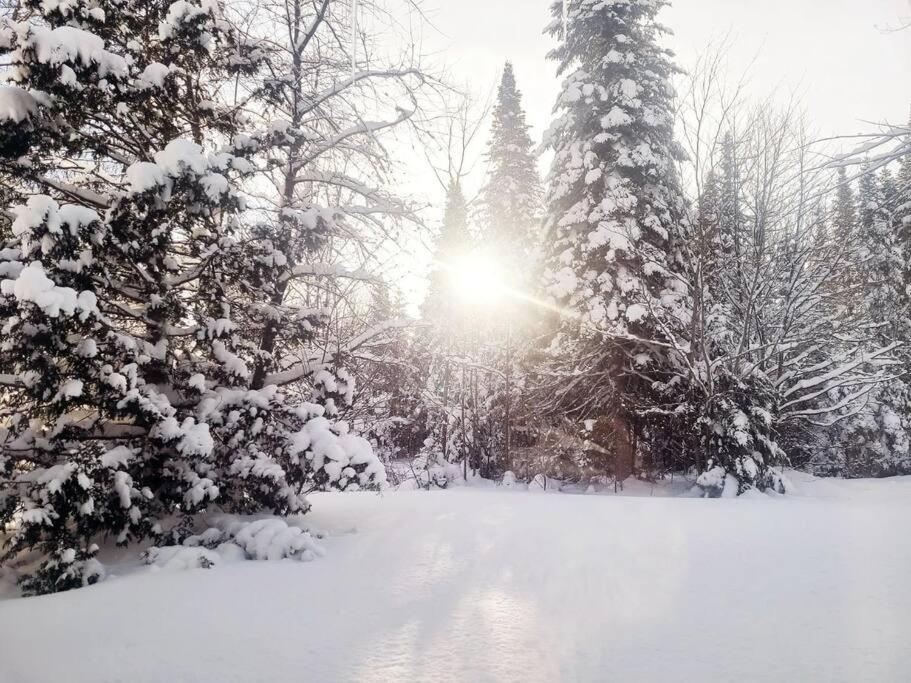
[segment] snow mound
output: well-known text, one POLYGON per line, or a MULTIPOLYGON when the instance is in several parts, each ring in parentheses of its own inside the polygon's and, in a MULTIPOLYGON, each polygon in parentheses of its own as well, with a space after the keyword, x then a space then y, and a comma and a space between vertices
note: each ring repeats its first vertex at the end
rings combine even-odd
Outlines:
POLYGON ((143 558, 145 563, 157 569, 172 571, 196 568, 202 568, 206 569, 220 564, 222 558, 220 554, 215 551, 202 547, 173 546, 153 547, 146 551, 143 558))
POLYGON ((145 551, 142 556, 143 561, 157 570, 180 570, 200 568, 209 568, 245 560, 274 561, 285 559, 308 561, 324 556, 325 552, 309 532, 278 517, 265 517, 252 520, 231 515, 218 516, 212 521, 215 525, 198 534, 187 537, 182 544, 152 547, 145 551))
POLYGON ((233 538, 233 542, 243 550, 249 559, 274 561, 287 558, 308 561, 324 555, 324 551, 309 533, 295 526, 290 525, 282 518, 267 518, 250 522, 240 521, 229 522, 224 529, 227 535, 233 538))

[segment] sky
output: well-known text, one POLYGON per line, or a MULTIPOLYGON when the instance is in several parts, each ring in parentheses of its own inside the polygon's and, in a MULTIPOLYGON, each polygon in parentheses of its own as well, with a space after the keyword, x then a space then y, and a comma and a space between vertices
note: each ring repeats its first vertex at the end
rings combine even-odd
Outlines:
MULTIPOLYGON (((798 93, 820 136, 870 131, 872 122, 906 122, 911 104, 911 28, 895 30, 911 21, 911 0, 677 0, 658 17, 674 34, 667 39, 681 67, 689 68, 708 45, 727 39, 730 74, 737 77, 749 68, 750 91, 757 99, 776 92, 783 98, 798 93)), ((421 0, 430 25, 422 33, 422 49, 436 68, 444 66, 453 81, 473 91, 482 100, 492 95, 505 59, 513 63, 534 139, 538 142, 550 121, 551 110, 559 85, 552 63, 545 58, 553 42, 542 32, 549 19, 550 0, 421 0)), ((443 195, 420 159, 411 167, 409 188, 441 208, 443 195)), ((478 163, 467 185, 470 194, 483 182, 483 165, 478 163)), ((412 279, 413 298, 421 300, 421 277, 412 279)), ((426 247, 415 252, 413 265, 427 260, 426 247)), ((483 139, 474 149, 476 156, 483 152, 483 139)))
MULTIPOLYGON (((660 20, 674 32, 668 43, 676 51, 680 67, 690 66, 707 45, 729 36, 731 72, 738 75, 751 65, 751 90, 759 94, 795 91, 801 95, 810 116, 823 134, 850 133, 870 128, 863 121, 906 121, 911 107, 911 30, 889 31, 911 20, 911 0, 678 0, 660 14, 660 20)), ((504 60, 512 60, 536 139, 547 126, 558 85, 552 64, 544 57, 553 43, 541 31, 548 21, 549 0, 424 0, 425 11, 434 28, 425 31, 425 47, 446 62, 452 77, 486 96, 495 85, 504 60)))

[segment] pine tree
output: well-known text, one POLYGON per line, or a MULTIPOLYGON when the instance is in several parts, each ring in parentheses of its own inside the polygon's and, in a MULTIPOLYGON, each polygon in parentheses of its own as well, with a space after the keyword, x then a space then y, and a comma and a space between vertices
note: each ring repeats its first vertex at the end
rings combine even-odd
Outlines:
MULTIPOLYGON (((873 346, 882 346, 895 341, 907 344, 911 337, 907 312, 907 300, 902 281, 904 265, 901 243, 901 233, 894 221, 894 209, 897 199, 896 182, 887 168, 878 176, 864 166, 859 185, 859 277, 865 317, 871 327, 873 346)), ((834 463, 829 463, 828 467, 845 476, 879 476, 911 472, 911 394, 907 380, 908 355, 906 350, 898 349, 904 365, 897 368, 899 377, 876 388, 867 404, 862 409, 838 426, 838 445, 834 463)))
MULTIPOLYGON (((272 133, 244 135, 240 109, 220 104, 219 93, 242 74, 258 70, 264 51, 237 38, 215 3, 126 1, 99 8, 92 3, 27 3, 31 20, 4 28, 0 40, 15 83, 0 90, 0 173, 15 193, 10 211, 15 217, 0 251, 0 478, 0 521, 16 523, 3 557, 34 547, 47 558, 24 588, 31 593, 61 590, 99 579, 95 542, 107 534, 122 542, 149 537, 175 539, 186 526, 179 520, 214 506, 225 511, 306 512, 306 491, 376 486, 385 475, 366 442, 329 418, 325 405, 293 402, 280 387, 294 378, 272 373, 253 386, 262 334, 272 312, 274 285, 288 276, 294 261, 249 226, 240 184, 256 170, 256 156, 273 143, 272 133)), ((318 364, 311 378, 314 391, 324 397, 351 395, 353 382, 325 374, 318 364)), ((316 207, 298 217, 308 226, 315 245, 326 239, 331 227, 316 207)), ((317 333, 320 315, 301 310, 293 330, 301 344, 317 333)))
POLYGON ((694 264, 698 264, 692 274, 692 279, 694 327, 699 327, 704 322, 705 340, 712 355, 731 337, 730 323, 732 316, 730 300, 721 293, 733 291, 728 281, 736 266, 733 260, 734 243, 729 223, 725 222, 725 179, 711 170, 706 178, 698 202, 694 236, 690 243, 694 264))
POLYGON ((725 247, 724 236, 721 230, 723 211, 722 180, 711 170, 706 179, 701 193, 698 199, 697 216, 697 234, 700 242, 696 247, 698 251, 705 254, 704 265, 707 279, 711 280, 717 277, 722 269, 719 259, 725 256, 725 247))
MULTIPOLYGON (((843 244, 854 242, 857 229, 857 210, 853 192, 845 169, 842 165, 837 172, 837 184, 836 188, 833 219, 832 223, 836 240, 843 244)), ((860 210, 863 214, 863 206, 860 210)))
MULTIPOLYGON (((861 167, 861 173, 858 186, 858 201, 856 218, 858 231, 861 236, 861 244, 873 233, 880 208, 881 194, 877 178, 874 172, 870 171, 869 166, 865 165, 861 167)), ((839 212, 836 207, 836 216, 839 212)))
POLYGON ((511 63, 507 62, 504 68, 493 114, 491 137, 486 155, 490 168, 488 180, 484 190, 487 229, 485 236, 498 260, 510 274, 510 279, 519 279, 520 274, 528 271, 537 244, 541 191, 532 142, 511 63))
POLYGON ((468 204, 458 180, 453 180, 448 187, 444 214, 441 229, 437 239, 428 290, 422 309, 423 317, 445 324, 450 324, 463 312, 454 295, 453 278, 453 269, 458 268, 471 251, 472 241, 468 226, 469 213, 468 204))
POLYGON ((741 259, 745 257, 744 240, 744 221, 742 206, 738 163, 733 134, 728 131, 723 138, 722 149, 719 227, 721 235, 722 248, 725 258, 732 259, 735 266, 740 269, 741 259))
MULTIPOLYGON (((898 232, 899 243, 904 263, 903 276, 903 283, 906 297, 911 298, 911 132, 909 132, 906 146, 908 150, 899 160, 899 169, 895 191, 895 200, 893 206, 893 219, 898 232)), ((909 120, 909 131, 911 131, 911 120, 909 120)))
POLYGON ((662 29, 655 17, 665 2, 635 0, 619 3, 569 3, 564 36, 561 3, 553 3, 549 32, 562 40, 551 54, 564 78, 555 109, 556 118, 545 139, 555 155, 548 178, 545 288, 559 309, 573 311, 572 316, 562 316, 551 349, 557 361, 573 368, 581 358, 589 359, 589 376, 609 379, 615 389, 602 391, 577 380, 570 383, 576 393, 560 389, 561 410, 596 416, 614 412, 625 420, 655 460, 670 444, 668 413, 651 412, 648 420, 639 416, 663 402, 678 402, 667 392, 679 390, 678 357, 668 349, 671 335, 681 341, 691 318, 684 273, 685 206, 674 163, 683 154, 674 139, 671 77, 677 72, 669 51, 659 45, 662 29))
POLYGON ((899 168, 896 191, 896 218, 902 229, 902 240, 904 244, 908 244, 911 237, 911 118, 909 118, 908 128, 909 133, 906 139, 906 146, 907 152, 899 159, 899 168))
MULTIPOLYGON (((844 303, 852 309, 858 304, 857 300, 860 296, 858 270, 862 268, 863 258, 860 252, 863 241, 863 232, 872 230, 872 215, 875 211, 874 203, 864 207, 864 199, 858 205, 844 166, 837 169, 835 194, 832 209, 830 248, 826 250, 825 258, 832 258, 836 255, 850 262, 844 273, 848 281, 837 285, 847 284, 849 288, 850 300, 844 303)), ((860 192, 876 192, 872 188, 860 187, 860 192)), ((870 176, 870 182, 876 182, 870 173, 863 177, 870 176)), ((866 180, 862 178, 861 185, 866 180)))

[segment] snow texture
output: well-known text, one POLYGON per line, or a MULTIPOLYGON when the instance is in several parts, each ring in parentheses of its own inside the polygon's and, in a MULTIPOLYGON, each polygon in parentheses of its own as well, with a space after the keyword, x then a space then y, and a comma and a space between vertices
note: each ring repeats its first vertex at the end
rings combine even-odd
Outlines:
POLYGON ((31 94, 20 88, 13 86, 0 86, 0 123, 7 121, 18 123, 29 118, 36 113, 38 104, 36 100, 31 94))
POLYGON ((789 496, 754 495, 737 499, 626 498, 489 490, 416 491, 387 494, 316 494, 307 522, 328 532, 326 557, 314 562, 236 562, 198 548, 166 551, 155 560, 163 568, 189 571, 109 570, 120 578, 68 593, 0 602, 3 679, 23 683, 52 680, 99 683, 124 679, 116 654, 128 652, 130 682, 288 680, 297 670, 313 681, 795 681, 906 682, 911 665, 911 585, 906 579, 911 560, 911 477, 876 480, 818 480, 792 473, 799 491, 789 496), (194 569, 206 557, 215 562, 211 569, 194 569))
POLYGON ((0 281, 0 292, 6 295, 13 295, 20 301, 34 303, 50 317, 58 317, 61 313, 72 317, 78 310, 83 318, 97 311, 97 301, 95 295, 88 291, 78 293, 71 288, 57 286, 46 275, 41 262, 34 262, 23 268, 15 280, 7 279, 0 281))

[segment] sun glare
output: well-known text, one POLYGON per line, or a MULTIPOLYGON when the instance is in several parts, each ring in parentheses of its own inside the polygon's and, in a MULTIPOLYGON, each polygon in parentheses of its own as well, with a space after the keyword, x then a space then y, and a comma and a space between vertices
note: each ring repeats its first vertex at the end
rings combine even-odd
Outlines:
POLYGON ((492 259, 482 254, 471 254, 451 264, 450 270, 450 284, 454 295, 466 302, 476 305, 490 305, 499 299, 507 288, 505 274, 492 259))

